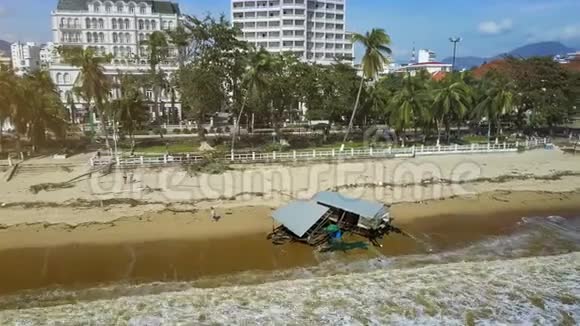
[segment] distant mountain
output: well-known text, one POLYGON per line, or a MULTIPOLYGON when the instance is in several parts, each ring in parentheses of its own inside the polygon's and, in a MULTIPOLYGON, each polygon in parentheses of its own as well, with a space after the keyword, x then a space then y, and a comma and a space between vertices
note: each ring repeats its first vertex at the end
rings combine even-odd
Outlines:
MULTIPOLYGON (((509 56, 528 58, 538 56, 548 56, 552 57, 559 54, 565 54, 577 51, 576 50, 568 47, 559 42, 541 42, 539 43, 529 44, 515 49, 507 53, 497 55, 491 58, 475 57, 456 57, 456 67, 459 69, 468 69, 479 66, 486 62, 492 61, 502 57, 509 56)), ((443 60, 444 63, 452 63, 452 58, 450 57, 443 60)))
POLYGON ((6 53, 5 54, 5 55, 10 56, 11 48, 11 43, 3 40, 0 40, 0 52, 6 53))

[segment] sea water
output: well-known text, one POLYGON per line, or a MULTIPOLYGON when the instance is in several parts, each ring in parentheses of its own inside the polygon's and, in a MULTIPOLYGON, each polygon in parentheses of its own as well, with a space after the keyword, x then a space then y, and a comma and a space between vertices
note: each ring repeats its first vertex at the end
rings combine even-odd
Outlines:
POLYGON ((340 259, 341 253, 319 254, 320 265, 275 272, 246 272, 188 282, 160 282, 140 285, 118 284, 89 289, 36 291, 9 298, 27 301, 20 309, 6 308, 0 311, 0 325, 208 325, 219 324, 296 325, 321 324, 344 325, 487 325, 508 324, 575 325, 580 323, 580 218, 568 219, 553 217, 524 217, 512 234, 492 237, 450 250, 439 251, 435 248, 429 253, 408 255, 393 258, 380 256, 369 259, 346 262, 340 259))

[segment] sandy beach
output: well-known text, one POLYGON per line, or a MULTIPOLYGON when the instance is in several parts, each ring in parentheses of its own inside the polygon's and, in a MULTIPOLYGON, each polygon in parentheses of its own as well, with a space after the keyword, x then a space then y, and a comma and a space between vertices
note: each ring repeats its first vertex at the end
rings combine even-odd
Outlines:
MULTIPOLYGON (((350 272, 340 264, 354 264, 358 261, 381 261, 387 257, 423 257, 430 263, 434 252, 448 258, 447 253, 475 243, 506 237, 521 231, 523 218, 557 216, 577 219, 580 211, 580 156, 565 155, 559 152, 539 150, 520 154, 433 157, 428 159, 346 162, 341 164, 238 166, 222 175, 189 175, 180 168, 117 171, 107 175, 97 173, 84 177, 71 188, 33 193, 29 189, 37 183, 61 182, 89 172, 88 167, 54 167, 37 170, 25 167, 8 182, 3 179, 0 189, 0 280, 0 311, 19 307, 54 306, 77 301, 115 298, 132 294, 136 285, 140 295, 200 287, 251 284, 305 277, 299 270, 319 270, 322 275, 350 272), (274 247, 266 236, 275 226, 270 216, 273 210, 294 198, 308 198, 318 191, 331 189, 349 195, 383 202, 390 205, 395 224, 409 235, 390 235, 383 241, 383 248, 370 247, 359 238, 347 236, 347 243, 352 248, 337 255, 325 256, 300 243, 274 247), (136 182, 128 185, 122 181, 124 173, 133 173, 136 182), (211 217, 211 206, 221 218, 216 222, 211 217)), ((459 260, 469 259, 470 255, 461 254, 459 260)))

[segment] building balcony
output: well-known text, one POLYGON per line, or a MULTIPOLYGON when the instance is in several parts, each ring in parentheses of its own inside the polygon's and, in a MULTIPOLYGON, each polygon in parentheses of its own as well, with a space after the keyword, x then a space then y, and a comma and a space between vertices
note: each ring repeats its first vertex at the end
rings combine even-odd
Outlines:
POLYGON ((78 24, 79 25, 69 24, 59 24, 59 28, 65 30, 79 30, 83 29, 82 25, 78 24))

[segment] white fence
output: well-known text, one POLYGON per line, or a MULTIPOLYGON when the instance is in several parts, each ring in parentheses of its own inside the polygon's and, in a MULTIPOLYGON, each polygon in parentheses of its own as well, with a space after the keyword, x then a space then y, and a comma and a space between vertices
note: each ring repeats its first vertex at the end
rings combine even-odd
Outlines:
MULTIPOLYGON (((536 140, 532 142, 518 143, 456 145, 446 146, 416 146, 405 148, 384 148, 380 149, 368 148, 359 149, 351 148, 342 151, 338 149, 279 152, 257 152, 235 153, 224 155, 221 160, 234 163, 263 163, 286 162, 301 162, 325 160, 369 159, 386 158, 410 158, 420 156, 466 154, 489 153, 517 152, 520 147, 530 149, 546 145, 546 140, 540 141, 536 140)), ((111 156, 93 157, 89 163, 93 166, 99 166, 113 164, 126 167, 186 164, 201 162, 206 158, 199 154, 175 154, 175 155, 116 157, 111 156)))

